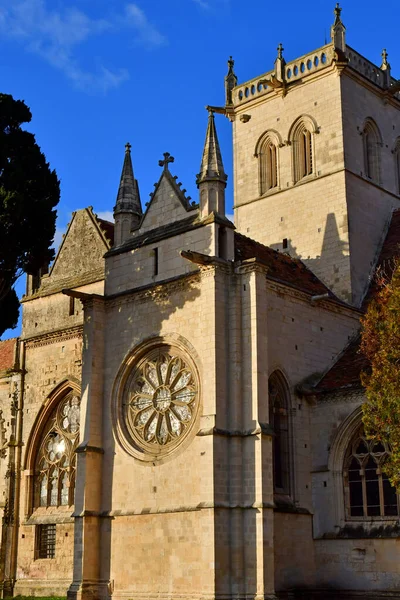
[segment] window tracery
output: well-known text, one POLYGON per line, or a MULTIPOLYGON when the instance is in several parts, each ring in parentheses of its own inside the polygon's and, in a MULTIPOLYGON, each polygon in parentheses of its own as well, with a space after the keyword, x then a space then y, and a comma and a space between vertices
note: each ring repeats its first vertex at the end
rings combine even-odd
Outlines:
POLYGON ((274 488, 276 492, 290 494, 290 460, 289 425, 289 403, 287 386, 282 375, 276 371, 269 377, 269 412, 270 426, 272 427, 274 435, 273 440, 273 466, 274 488))
POLYGON ((355 518, 380 517, 395 517, 399 515, 398 502, 398 497, 395 490, 391 485, 388 478, 381 469, 390 454, 390 449, 386 443, 373 440, 367 440, 362 425, 350 442, 345 458, 344 467, 344 481, 347 516, 355 518))
POLYGON ((314 134, 319 132, 314 119, 305 114, 293 124, 289 133, 289 140, 292 145, 292 157, 293 181, 296 183, 304 178, 315 174, 314 141, 314 134))
POLYGON ((181 438, 186 436, 194 421, 198 406, 198 388, 197 379, 193 369, 186 359, 170 347, 163 346, 149 352, 138 364, 134 370, 129 389, 129 397, 125 410, 125 417, 128 428, 135 442, 142 448, 150 452, 162 447, 167 447, 175 444, 181 438))
POLYGON ((261 195, 265 193, 269 190, 278 187, 278 145, 271 135, 267 134, 261 145, 260 150, 258 155, 259 159, 259 171, 260 193, 261 195))
POLYGON ((368 119, 364 126, 363 133, 365 168, 365 172, 367 177, 376 183, 380 183, 380 159, 381 137, 379 130, 376 124, 372 119, 368 119))
POLYGON ((75 452, 79 439, 80 409, 80 398, 73 393, 69 393, 58 405, 54 410, 49 419, 41 438, 35 464, 35 494, 34 507, 61 506, 69 506, 74 504, 75 475, 76 467, 76 457, 75 452))

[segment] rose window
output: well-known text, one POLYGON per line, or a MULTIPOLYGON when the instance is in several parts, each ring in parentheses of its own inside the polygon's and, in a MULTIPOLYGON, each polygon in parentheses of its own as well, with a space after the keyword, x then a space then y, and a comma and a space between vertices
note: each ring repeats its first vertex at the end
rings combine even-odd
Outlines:
POLYGON ((163 348, 152 352, 139 363, 134 372, 130 382, 127 406, 127 420, 131 431, 136 441, 143 447, 166 447, 172 445, 185 436, 192 424, 196 415, 198 404, 198 386, 194 370, 189 363, 171 350, 163 348))

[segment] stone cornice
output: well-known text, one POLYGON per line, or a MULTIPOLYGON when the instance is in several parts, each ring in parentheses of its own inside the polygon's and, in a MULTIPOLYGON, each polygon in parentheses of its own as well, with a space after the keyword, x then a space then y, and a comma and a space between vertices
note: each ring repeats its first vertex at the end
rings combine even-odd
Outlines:
POLYGON ((27 349, 42 346, 48 345, 56 342, 69 340, 75 338, 82 338, 83 332, 83 325, 81 324, 79 325, 61 330, 52 330, 35 335, 21 338, 25 343, 27 349))
MULTIPOLYGON (((284 282, 281 283, 268 278, 267 275, 267 290, 274 292, 278 295, 286 295, 297 299, 310 305, 312 296, 312 294, 297 289, 284 282)), ((332 312, 339 313, 348 313, 354 318, 359 319, 363 312, 359 309, 333 298, 328 298, 325 300, 321 300, 316 304, 312 304, 311 306, 319 307, 332 312)))
POLYGON ((49 285, 49 287, 40 288, 36 293, 29 296, 25 296, 21 299, 21 303, 25 303, 40 298, 56 294, 61 293, 63 289, 70 288, 76 288, 95 283, 105 280, 104 267, 100 269, 97 269, 83 275, 78 275, 74 277, 67 277, 57 281, 53 285, 49 285))
MULTIPOLYGON (((164 281, 159 283, 153 283, 134 289, 128 290, 104 297, 107 309, 127 303, 136 302, 146 302, 152 299, 160 299, 158 300, 168 299, 172 293, 186 289, 188 285, 198 285, 202 277, 207 276, 207 269, 211 268, 206 266, 204 274, 200 269, 187 274, 184 274, 164 281)), ((211 266, 212 272, 215 271, 211 266)))

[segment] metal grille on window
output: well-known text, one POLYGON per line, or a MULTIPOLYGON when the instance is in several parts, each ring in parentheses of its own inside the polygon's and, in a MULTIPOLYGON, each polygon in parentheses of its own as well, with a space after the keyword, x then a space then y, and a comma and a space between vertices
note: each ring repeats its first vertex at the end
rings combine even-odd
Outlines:
POLYGON ((74 496, 76 461, 75 450, 79 440, 80 400, 75 394, 71 393, 62 400, 53 412, 43 432, 36 461, 35 476, 35 507, 58 506, 66 506, 74 504, 74 496))
POLYGON ((390 449, 387 444, 378 441, 366 439, 363 428, 360 429, 350 444, 345 460, 344 477, 348 517, 395 517, 399 514, 398 505, 398 497, 395 490, 390 483, 382 468, 390 453, 390 449))
POLYGON ((56 531, 56 524, 47 524, 45 525, 37 525, 37 557, 41 559, 46 558, 55 558, 56 531))

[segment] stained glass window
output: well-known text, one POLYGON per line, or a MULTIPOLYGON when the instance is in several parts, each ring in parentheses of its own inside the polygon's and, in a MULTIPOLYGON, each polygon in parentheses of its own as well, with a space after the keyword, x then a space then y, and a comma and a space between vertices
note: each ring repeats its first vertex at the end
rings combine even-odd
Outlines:
POLYGON ((349 517, 394 517, 398 515, 398 498, 395 490, 391 485, 382 468, 390 453, 390 449, 387 444, 378 441, 366 439, 362 426, 351 442, 346 455, 344 467, 344 478, 347 513, 349 517))
POLYGON ((150 352, 136 367, 130 384, 128 400, 125 410, 127 424, 136 442, 144 448, 153 447, 167 447, 174 444, 188 432, 194 420, 198 405, 198 383, 193 368, 181 355, 168 347, 163 346, 150 352))
POLYGON ((75 473, 76 463, 75 450, 79 440, 80 398, 71 392, 67 397, 62 400, 54 410, 50 417, 42 435, 36 460, 35 477, 35 506, 51 506, 70 505, 74 504, 75 473))

